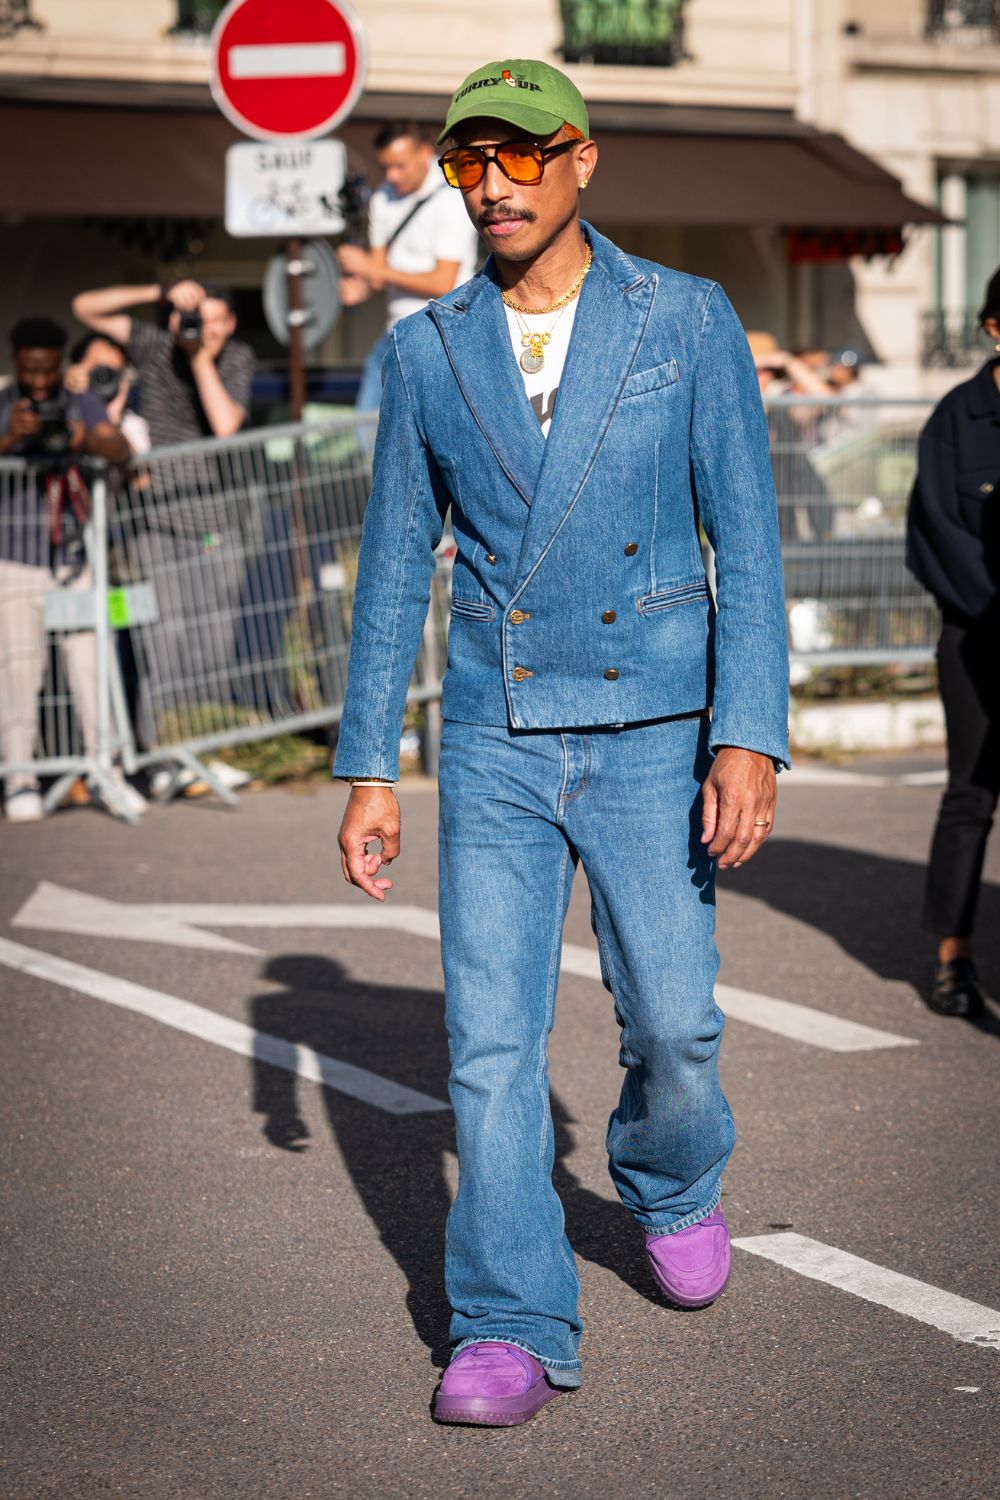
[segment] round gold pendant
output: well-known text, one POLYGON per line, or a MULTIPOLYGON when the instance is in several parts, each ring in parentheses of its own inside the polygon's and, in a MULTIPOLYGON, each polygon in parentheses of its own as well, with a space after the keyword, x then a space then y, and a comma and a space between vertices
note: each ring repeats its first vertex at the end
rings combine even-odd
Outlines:
POLYGON ((536 354, 530 348, 526 348, 522 353, 519 361, 521 369, 528 374, 535 374, 542 370, 544 363, 544 355, 540 353, 536 354))

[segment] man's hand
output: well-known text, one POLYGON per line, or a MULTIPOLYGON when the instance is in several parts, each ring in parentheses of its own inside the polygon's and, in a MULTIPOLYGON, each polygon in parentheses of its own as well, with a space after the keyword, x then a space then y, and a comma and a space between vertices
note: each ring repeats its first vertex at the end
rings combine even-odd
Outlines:
POLYGON ((40 420, 30 399, 24 398, 16 402, 11 408, 8 431, 11 438, 16 442, 35 436, 40 431, 40 420))
POLYGON ((63 379, 64 388, 76 395, 80 395, 89 390, 90 380, 90 371, 81 363, 71 365, 66 369, 63 379))
POLYGON ((338 247, 336 253, 341 268, 348 276, 367 277, 371 261, 370 253, 361 246, 349 244, 345 244, 338 247))
POLYGON ((192 311, 198 308, 205 297, 204 288, 197 282, 191 279, 178 281, 166 291, 166 300, 176 309, 183 311, 192 311))
POLYGON ((338 835, 344 878, 378 901, 383 901, 393 882, 386 878, 375 878, 381 866, 388 864, 398 856, 400 849, 400 811, 397 798, 389 785, 382 787, 353 787, 338 835), (367 845, 377 840, 381 841, 381 852, 368 853, 367 845))
POLYGON ((338 293, 343 306, 357 306, 368 300, 372 293, 369 283, 361 277, 353 274, 342 276, 338 288, 338 293))
POLYGON ((770 756, 734 747, 722 747, 718 751, 702 791, 702 843, 708 843, 708 853, 718 859, 719 869, 737 868, 749 861, 769 834, 773 825, 777 793, 775 768, 770 756))

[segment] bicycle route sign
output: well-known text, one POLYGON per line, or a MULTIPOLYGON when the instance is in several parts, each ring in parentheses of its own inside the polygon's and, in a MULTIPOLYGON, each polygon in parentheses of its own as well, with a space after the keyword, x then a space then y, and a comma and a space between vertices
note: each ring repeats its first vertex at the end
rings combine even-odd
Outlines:
POLYGON ((341 0, 230 0, 213 28, 211 86, 215 102, 224 115, 244 133, 261 141, 302 142, 324 136, 351 112, 363 88, 366 64, 364 35, 352 7, 341 0))
POLYGON ((254 237, 340 234, 346 226, 339 197, 346 171, 346 148, 340 140, 319 140, 285 144, 248 142, 234 144, 227 150, 226 169, 225 228, 234 237, 254 237))

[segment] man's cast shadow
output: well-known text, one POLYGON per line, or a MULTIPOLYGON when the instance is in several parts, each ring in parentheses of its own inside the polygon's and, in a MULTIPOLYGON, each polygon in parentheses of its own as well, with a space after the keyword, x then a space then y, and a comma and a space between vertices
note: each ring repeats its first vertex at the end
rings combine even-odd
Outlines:
MULTIPOLYGON (((395 1116, 326 1088, 323 1094, 329 1124, 361 1202, 408 1282, 407 1303, 415 1328, 441 1366, 447 1363, 449 1312, 443 1289, 444 1224, 451 1199, 445 1175, 445 1154, 455 1150, 451 1110, 395 1116)), ((360 1066, 441 1100, 447 1101, 448 1054, 441 992, 354 982, 333 959, 306 954, 281 956, 268 962, 263 976, 285 987, 251 999, 251 1022, 257 1030, 360 1066)), ((566 1161, 573 1145, 571 1117, 556 1094, 552 1095, 556 1153, 554 1181, 565 1208, 567 1233, 576 1253, 610 1270, 652 1303, 663 1304, 646 1268, 642 1236, 623 1207, 583 1187, 566 1161)), ((308 1149, 308 1133, 297 1104, 301 1083, 296 1075, 254 1059, 254 1109, 264 1117, 263 1133, 275 1146, 292 1153, 308 1149)), ((616 1046, 617 1030, 609 997, 608 1048, 616 1046)))
MULTIPOLYGON (((408 1282, 407 1304, 416 1330, 441 1365, 447 1361, 449 1311, 443 1293, 443 1239, 450 1196, 445 1173, 445 1155, 455 1150, 451 1110, 394 1116, 326 1088, 323 1096, 329 1124, 361 1202, 408 1282)), ((441 991, 380 985, 353 980, 338 963, 324 956, 301 954, 270 959, 263 976, 281 986, 250 1000, 252 1025, 259 1031, 359 1066, 446 1102, 448 1059, 441 991)), ((921 865, 860 851, 777 838, 765 857, 746 866, 734 888, 825 932, 876 975, 926 988, 932 942, 918 930, 924 871, 921 865)), ((573 1147, 572 1119, 556 1092, 552 1094, 556 1155, 554 1181, 565 1208, 567 1233, 577 1254, 613 1272, 632 1289, 658 1306, 662 1301, 647 1272, 642 1238, 623 1207, 583 1186, 568 1163, 573 1147)), ((264 1117, 263 1132, 275 1147, 293 1153, 308 1148, 308 1132, 298 1109, 299 1077, 254 1059, 254 1109, 264 1117)), ((983 970, 996 970, 1000 951, 1000 887, 983 885, 979 950, 983 970)), ((992 1013, 972 1024, 1000 1036, 1000 1023, 992 1013)), ((612 1004, 608 996, 608 1048, 618 1044, 612 1004)))
MULTIPOLYGON (((926 997, 932 972, 935 939, 920 926, 926 870, 925 865, 866 851, 777 836, 769 840, 767 849, 733 877, 723 877, 726 889, 751 897, 832 937, 846 953, 882 979, 907 983, 926 997)), ((981 890, 974 945, 978 967, 988 992, 993 975, 1000 981, 1000 887, 984 882, 981 890)), ((964 1022, 985 1033, 1000 1036, 1000 1021, 993 1011, 964 1022)), ((952 1018, 942 1019, 942 1025, 963 1024, 952 1018)))

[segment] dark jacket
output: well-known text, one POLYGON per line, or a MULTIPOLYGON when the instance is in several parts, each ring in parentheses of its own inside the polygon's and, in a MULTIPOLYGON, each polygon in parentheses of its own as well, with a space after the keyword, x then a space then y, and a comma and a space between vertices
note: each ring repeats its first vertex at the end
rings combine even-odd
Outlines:
POLYGON ((911 572, 945 609, 975 619, 983 615, 1000 592, 1000 394, 993 373, 1000 360, 989 360, 973 378, 955 387, 942 399, 929 418, 919 441, 917 478, 909 501, 906 560, 911 572))

